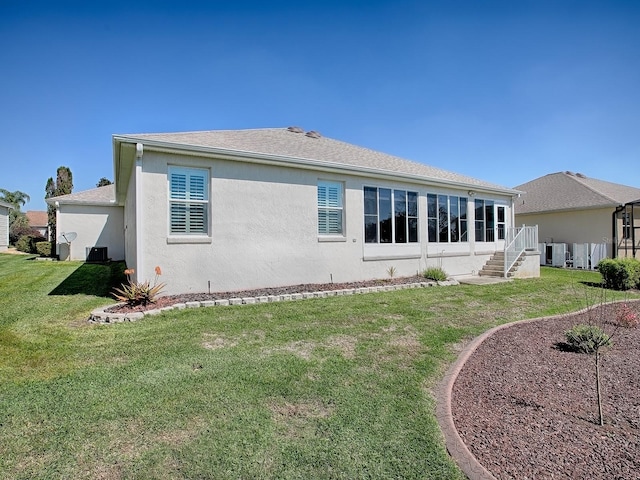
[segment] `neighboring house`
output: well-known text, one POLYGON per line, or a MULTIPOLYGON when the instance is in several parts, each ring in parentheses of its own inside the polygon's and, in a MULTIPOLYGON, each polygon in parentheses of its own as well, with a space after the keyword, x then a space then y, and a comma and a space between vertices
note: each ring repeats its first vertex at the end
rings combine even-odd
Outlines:
POLYGON ((108 259, 119 260, 125 259, 124 238, 123 207, 115 203, 115 185, 108 185, 89 190, 46 199, 47 203, 56 206, 57 210, 56 214, 57 246, 56 253, 61 260, 104 260, 108 259))
MULTIPOLYGON (((516 224, 538 225, 539 240, 549 245, 567 244, 568 259, 576 262, 581 253, 573 251, 573 245, 591 245, 590 254, 594 254, 594 260, 597 246, 602 246, 605 251, 597 257, 633 256, 640 257, 640 215, 638 211, 640 188, 632 187, 590 178, 580 173, 558 172, 541 177, 514 188, 524 192, 517 201, 515 207, 515 218, 516 224)), ((597 262, 592 261, 591 268, 597 262)))
POLYGON ((30 227, 40 233, 40 235, 50 241, 49 227, 48 222, 48 215, 46 211, 27 211, 25 214, 28 221, 30 227))
POLYGON ((9 214, 10 210, 14 208, 11 204, 0 201, 0 252, 7 250, 9 245, 9 214))
MULTIPOLYGON (((83 201, 83 220, 72 225, 79 237, 72 246, 72 258, 79 258, 87 247, 98 244, 107 247, 110 255, 121 248, 117 241, 123 241, 127 266, 134 269, 137 280, 153 279, 155 266, 161 266, 167 293, 225 291, 310 283, 345 282, 389 277, 389 270, 403 276, 415 274, 430 266, 440 266, 451 276, 476 274, 496 251, 502 251, 513 223, 513 203, 519 191, 335 140, 294 128, 125 135, 113 136, 115 201, 92 205, 83 201), (98 239, 80 241, 81 231, 93 213, 92 207, 101 205, 116 217, 123 209, 123 234, 119 240, 113 227, 114 246, 98 239)), ((68 209, 72 200, 77 208, 80 193, 47 200, 59 204, 58 230, 71 230, 68 209)), ((525 269, 520 276, 539 274, 525 269)))

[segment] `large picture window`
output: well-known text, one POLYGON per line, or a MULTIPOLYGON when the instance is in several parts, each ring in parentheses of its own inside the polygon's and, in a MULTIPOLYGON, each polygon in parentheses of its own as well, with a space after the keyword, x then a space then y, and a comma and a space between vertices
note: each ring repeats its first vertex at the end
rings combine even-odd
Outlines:
POLYGON ((418 243, 418 196, 417 192, 394 189, 370 187, 364 187, 364 219, 365 243, 418 243))
POLYGON ((428 241, 433 243, 438 242, 442 243, 453 242, 468 242, 467 213, 467 198, 463 197, 431 194, 427 194, 427 217, 428 241))
POLYGON ((343 235, 343 187, 342 183, 337 182, 319 181, 317 188, 318 226, 318 235, 343 235))
POLYGON ((169 171, 170 227, 170 233, 174 235, 206 235, 208 231, 208 210, 209 206, 208 183, 209 174, 207 170, 178 167, 170 167, 169 171))

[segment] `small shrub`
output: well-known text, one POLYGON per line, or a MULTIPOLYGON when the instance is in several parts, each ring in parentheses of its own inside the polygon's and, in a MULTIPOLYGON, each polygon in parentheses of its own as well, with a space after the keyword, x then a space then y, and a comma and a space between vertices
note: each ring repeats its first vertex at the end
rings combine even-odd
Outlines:
POLYGON ((51 256, 52 248, 51 242, 45 241, 41 242, 37 242, 36 245, 35 243, 36 251, 40 256, 45 257, 49 257, 51 256))
POLYGON ((565 337, 568 345, 575 349, 577 351, 589 354, 596 353, 602 347, 611 345, 611 337, 602 330, 599 326, 595 325, 577 324, 565 332, 565 337))
POLYGON ((387 272, 390 278, 394 278, 397 272, 396 268, 394 266, 390 266, 387 270, 387 272))
POLYGON ((634 328, 640 326, 640 319, 636 313, 625 303, 621 305, 617 308, 615 321, 615 325, 628 328, 634 328))
POLYGON ((120 288, 114 288, 113 296, 118 300, 126 303, 131 306, 141 305, 145 306, 150 303, 154 303, 166 284, 163 283, 157 284, 158 278, 162 273, 158 265, 155 269, 156 276, 153 285, 148 280, 144 282, 134 282, 131 276, 135 273, 135 269, 128 269, 124 271, 127 278, 127 284, 122 284, 120 288))
POLYGON ((623 258, 621 259, 604 259, 599 262, 597 268, 602 275, 604 287, 617 290, 628 290, 634 288, 640 288, 640 261, 632 258, 623 258))
POLYGON ((440 267, 429 267, 423 272, 423 276, 428 279, 436 281, 445 281, 448 276, 446 272, 440 267))

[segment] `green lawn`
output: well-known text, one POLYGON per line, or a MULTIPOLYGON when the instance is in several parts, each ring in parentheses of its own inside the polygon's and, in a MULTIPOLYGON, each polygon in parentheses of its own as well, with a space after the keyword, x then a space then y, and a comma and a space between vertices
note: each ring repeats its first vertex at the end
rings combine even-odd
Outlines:
POLYGON ((569 312, 600 301, 599 273, 544 268, 542 278, 487 286, 438 287, 283 303, 173 311, 134 323, 99 326, 84 322, 92 308, 114 302, 109 298, 110 284, 121 280, 122 265, 88 265, 72 262, 42 262, 5 254, 0 255, 0 478, 141 478, 231 478, 404 478, 464 478, 446 453, 436 420, 431 388, 438 382, 460 343, 499 323, 538 316, 569 312))

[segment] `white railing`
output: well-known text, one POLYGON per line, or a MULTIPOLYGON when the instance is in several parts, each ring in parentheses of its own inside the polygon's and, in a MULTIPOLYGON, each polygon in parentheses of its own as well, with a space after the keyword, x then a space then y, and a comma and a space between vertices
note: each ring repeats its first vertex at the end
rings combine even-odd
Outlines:
POLYGON ((504 277, 506 278, 510 270, 521 255, 526 250, 537 250, 538 246, 538 229, 537 225, 533 226, 523 226, 521 227, 513 227, 507 228, 505 234, 504 277))

